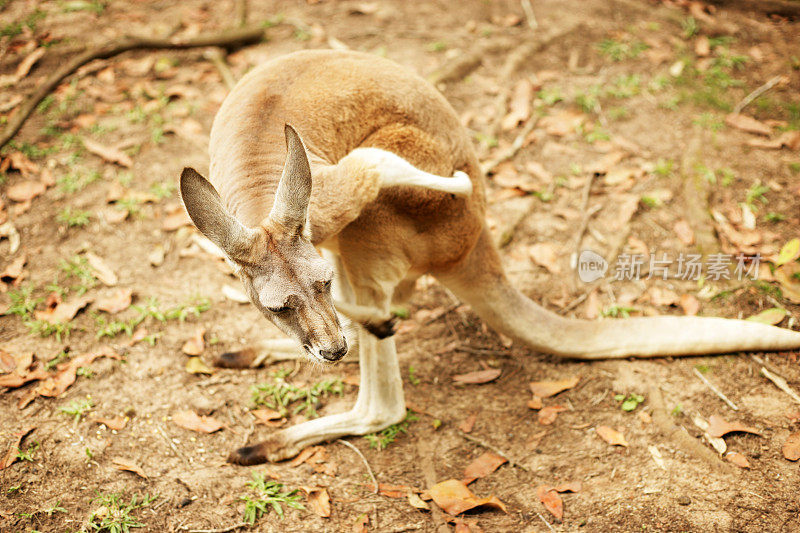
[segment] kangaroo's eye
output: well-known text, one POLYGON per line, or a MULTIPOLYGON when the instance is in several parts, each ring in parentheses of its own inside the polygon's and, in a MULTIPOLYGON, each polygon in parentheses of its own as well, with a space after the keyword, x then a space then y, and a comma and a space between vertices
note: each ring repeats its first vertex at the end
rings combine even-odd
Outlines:
POLYGON ((332 281, 330 280, 326 280, 328 281, 318 281, 314 283, 314 287, 317 292, 320 293, 326 292, 330 290, 331 288, 332 281))
POLYGON ((273 308, 268 308, 269 311, 274 314, 283 314, 289 311, 291 307, 285 306, 281 306, 283 307, 273 308))

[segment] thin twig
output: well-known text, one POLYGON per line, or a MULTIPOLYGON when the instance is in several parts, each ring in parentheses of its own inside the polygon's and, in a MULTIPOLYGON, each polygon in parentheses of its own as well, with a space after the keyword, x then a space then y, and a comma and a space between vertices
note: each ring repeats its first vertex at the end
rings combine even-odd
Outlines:
POLYGON ((521 6, 525 14, 527 21, 529 27, 535 31, 538 27, 538 23, 533 10, 530 0, 521 0, 521 6))
POLYGON ((590 220, 593 215, 603 207, 599 203, 588 210, 588 206, 592 185, 594 181, 595 174, 591 173, 588 177, 582 192, 581 206, 579 212, 584 214, 576 234, 572 254, 570 258, 570 268, 576 269, 580 251, 580 246, 587 228, 590 220))
POLYGON ((341 439, 337 439, 337 443, 338 442, 346 446, 351 449, 360 457, 364 464, 373 483, 375 488, 374 493, 377 494, 379 493, 379 485, 377 480, 367 460, 361 451, 351 443, 341 439))
POLYGON ((193 38, 164 38, 131 37, 121 40, 114 40, 95 48, 88 49, 67 61, 51 75, 22 103, 8 123, 0 138, 0 148, 6 145, 16 134, 39 103, 57 87, 63 80, 71 75, 80 67, 96 59, 107 59, 127 51, 142 49, 187 49, 200 47, 217 46, 228 48, 258 42, 264 37, 266 29, 261 26, 229 30, 218 33, 201 35, 193 38))
POLYGON ((516 156, 516 155, 523 146, 526 138, 533 130, 538 122, 538 117, 530 118, 523 129, 515 139, 510 147, 494 159, 486 163, 483 167, 484 174, 488 174, 498 166, 499 164, 516 156))
POLYGON ((696 458, 705 462, 710 468, 719 472, 730 472, 732 467, 729 463, 720 461, 716 454, 689 434, 683 426, 676 424, 674 418, 669 413, 660 390, 654 383, 650 383, 647 395, 652 411, 652 418, 655 425, 660 431, 674 446, 683 450, 696 458))
POLYGON ((527 472, 531 470, 515 459, 506 452, 491 444, 479 438, 459 430, 458 433, 467 440, 477 444, 507 459, 510 466, 519 468, 527 472))
POLYGON ((537 516, 545 523, 547 527, 550 531, 555 533, 555 531, 552 526, 541 514, 537 512, 537 516))
POLYGON ((732 410, 737 411, 738 407, 724 394, 714 385, 696 368, 694 368, 693 371, 696 376, 715 394, 727 404, 732 410))
POLYGON ((694 367, 694 375, 698 377, 706 386, 724 402, 728 404, 728 408, 729 407, 735 411, 739 411, 739 408, 712 383, 698 370, 694 367))
POLYGON ((734 114, 739 114, 743 109, 757 98, 775 86, 783 79, 784 75, 777 75, 772 78, 746 96, 735 106, 732 112, 734 114))
POLYGON ((762 366, 760 370, 761 375, 773 382, 777 387, 788 395, 800 405, 800 395, 789 386, 785 379, 770 371, 765 367, 762 366))
POLYGON ((228 90, 232 90, 235 85, 236 81, 233 74, 228 65, 225 58, 225 55, 221 49, 217 48, 213 48, 204 52, 203 56, 210 61, 216 68, 220 74, 228 90))
POLYGON ((177 447, 173 441, 169 438, 164 429, 160 424, 157 424, 156 427, 159 432, 166 441, 177 457, 183 458, 182 454, 179 451, 177 447))
POLYGON ((248 527, 252 525, 246 522, 241 522, 224 528, 214 529, 190 529, 187 527, 181 527, 178 531, 185 531, 188 533, 227 533, 238 529, 248 527))
POLYGON ((586 300, 591 292, 592 290, 585 292, 576 298, 566 306, 559 310, 560 314, 564 314, 570 311, 586 300))

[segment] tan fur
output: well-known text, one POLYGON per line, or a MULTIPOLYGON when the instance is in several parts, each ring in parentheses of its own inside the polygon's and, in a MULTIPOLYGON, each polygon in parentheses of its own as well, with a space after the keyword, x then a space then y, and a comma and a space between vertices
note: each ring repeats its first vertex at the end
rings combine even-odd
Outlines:
MULTIPOLYGON (((337 279, 358 304, 387 312, 393 296, 407 296, 417 276, 432 272, 492 326, 537 350, 581 358, 699 354, 747 350, 794 349, 800 347, 800 333, 754 323, 710 318, 670 317, 594 322, 565 319, 543 309, 510 285, 484 223, 485 185, 470 138, 447 101, 429 84, 390 61, 372 55, 338 51, 305 51, 278 58, 247 73, 227 98, 214 121, 210 149, 210 179, 230 213, 246 227, 257 227, 271 210, 285 156, 283 126, 291 123, 305 142, 313 180, 310 201, 310 241, 337 254, 337 279), (381 187, 381 168, 347 156, 357 148, 379 148, 394 153, 421 170, 437 176, 450 176, 463 170, 472 180, 472 195, 463 197, 417 186, 381 187)), ((305 446, 338 436, 376 431, 404 417, 402 383, 392 338, 380 341, 360 331, 361 385, 354 410, 299 425, 273 435, 267 442, 233 452, 230 460, 246 464, 289 457, 305 446)), ((284 258, 297 273, 306 271, 300 259, 284 258)))

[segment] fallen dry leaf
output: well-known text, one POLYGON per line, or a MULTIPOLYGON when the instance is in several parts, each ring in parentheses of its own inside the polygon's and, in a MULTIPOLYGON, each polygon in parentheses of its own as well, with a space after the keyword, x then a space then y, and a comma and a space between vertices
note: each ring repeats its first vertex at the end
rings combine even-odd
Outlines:
POLYGON ((369 517, 366 513, 362 513, 357 517, 352 529, 352 533, 369 533, 368 527, 369 523, 369 517))
POLYGON ((289 464, 291 467, 296 467, 306 462, 321 450, 324 450, 324 447, 320 446, 311 446, 302 450, 289 464))
POLYGON ((102 424, 106 425, 109 429, 118 431, 124 429, 127 423, 128 419, 126 417, 119 416, 112 418, 98 418, 94 420, 95 423, 102 424))
POLYGON ((699 311, 700 306, 699 302, 695 296, 689 294, 685 294, 680 296, 679 304, 683 311, 685 315, 692 316, 696 315, 699 311))
POLYGON ((560 247, 553 243, 547 243, 543 242, 532 245, 527 249, 532 260, 537 264, 545 268, 552 274, 558 274, 562 271, 559 259, 562 255, 560 247))
POLYGON ((46 47, 39 47, 25 57, 19 64, 15 72, 16 82, 26 77, 35 63, 46 53, 46 47))
POLYGON ((331 511, 330 498, 326 488, 301 486, 301 489, 306 493, 308 508, 315 514, 321 517, 327 518, 330 517, 331 511))
POLYGON ((774 139, 765 140, 761 139, 749 139, 745 144, 752 147, 767 149, 782 149, 784 146, 792 150, 798 150, 800 147, 800 131, 786 131, 774 139))
POLYGON ((199 356, 204 350, 204 336, 206 332, 206 328, 202 327, 197 327, 193 336, 193 337, 186 341, 182 347, 183 354, 184 353, 191 356, 199 356))
POLYGON ((695 53, 698 57, 705 57, 709 55, 711 50, 709 40, 707 36, 703 35, 699 35, 695 41, 694 49, 695 53))
POLYGON ((19 233, 15 226, 10 222, 6 222, 0 225, 0 239, 7 238, 9 242, 8 254, 15 254, 19 248, 21 240, 19 233))
POLYGON ((549 135, 561 137, 576 131, 578 127, 582 125, 586 119, 586 115, 579 111, 572 109, 566 109, 558 112, 556 114, 544 117, 539 122, 539 126, 544 129, 549 135))
POLYGON ((787 310, 780 308, 771 308, 749 317, 745 320, 771 325, 776 325, 782 321, 787 315, 787 310))
POLYGON ((555 381, 547 381, 531 382, 529 385, 530 389, 533 394, 542 398, 545 398, 553 396, 565 390, 571 389, 576 386, 580 379, 579 375, 573 377, 555 381))
POLYGON ((76 373, 79 368, 87 366, 96 359, 102 357, 107 357, 118 360, 123 358, 108 346, 102 346, 96 351, 76 356, 65 363, 58 365, 59 370, 55 377, 47 373, 47 377, 40 382, 36 389, 36 395, 47 397, 56 397, 60 395, 75 382, 77 378, 76 373))
POLYGON ((559 413, 568 410, 563 406, 557 405, 555 406, 547 406, 542 408, 538 413, 538 423, 541 425, 550 425, 554 423, 559 413))
POLYGON ((602 308, 600 298, 596 289, 593 289, 589 294, 586 299, 584 306, 583 306, 586 319, 591 320, 596 319, 599 315, 602 308))
POLYGON ((25 154, 20 151, 10 152, 0 169, 4 172, 8 168, 15 168, 20 171, 22 177, 27 178, 39 171, 39 166, 28 158, 25 154))
POLYGON ((694 232, 689 223, 685 220, 682 219, 677 221, 673 227, 673 229, 681 243, 687 246, 694 244, 695 240, 694 232))
POLYGON ((543 407, 543 402, 541 397, 537 396, 534 395, 531 400, 528 401, 527 405, 530 409, 537 410, 542 409, 543 407))
POLYGON ((40 195, 46 191, 46 186, 39 181, 34 181, 28 180, 9 186, 6 191, 8 198, 16 202, 28 202, 40 195))
POLYGON ((558 522, 561 522, 563 518, 563 501, 553 487, 546 485, 541 485, 536 488, 537 495, 541 502, 547 510, 547 511, 551 513, 558 522))
POLYGON ((116 290, 110 295, 104 298, 101 298, 96 301, 97 308, 110 314, 114 314, 125 310, 131 305, 132 301, 133 290, 129 288, 121 288, 116 290))
POLYGON ((674 291, 653 285, 647 292, 651 303, 656 306, 671 306, 677 304, 679 300, 679 296, 674 291))
POLYGON ((478 415, 475 413, 470 415, 458 425, 458 429, 459 429, 465 433, 470 433, 474 427, 477 420, 478 415))
POLYGON ((407 499, 410 505, 415 508, 425 510, 430 510, 430 506, 426 502, 420 498, 420 496, 413 492, 408 492, 407 499))
POLYGON ((597 160, 593 162, 586 167, 586 171, 593 174, 601 175, 605 174, 626 157, 626 153, 619 150, 615 150, 605 154, 597 160))
POLYGON ((800 239, 795 238, 792 239, 782 246, 780 251, 774 262, 778 267, 796 260, 796 259, 800 258, 800 239))
POLYGON ((188 373, 195 374, 203 374, 210 375, 214 373, 214 370, 207 365, 200 357, 189 357, 185 365, 185 369, 188 373))
POLYGON ((554 488, 554 490, 560 493, 567 492, 571 492, 576 493, 582 491, 582 483, 579 481, 575 481, 571 482, 566 482, 559 485, 554 488))
POLYGON ((102 217, 110 224, 115 224, 124 221, 129 215, 129 211, 125 209, 112 208, 110 207, 102 210, 102 217))
POLYGON ((184 210, 180 210, 165 217, 162 224, 162 228, 166 231, 173 231, 184 226, 191 226, 192 222, 188 215, 184 210))
POLYGON ((18 366, 16 358, 1 348, 0 349, 0 373, 9 373, 15 370, 18 366))
POLYGON ((21 444, 28 434, 29 435, 36 427, 32 426, 13 434, 15 438, 6 454, 0 460, 0 470, 6 469, 18 459, 17 456, 19 452, 21 444))
POLYGON ((609 444, 613 445, 617 445, 626 447, 629 446, 627 441, 622 433, 608 426, 596 426, 596 432, 600 438, 601 438, 609 444))
POLYGON ((148 479, 148 477, 140 466, 131 461, 127 459, 117 457, 112 459, 113 466, 120 470, 132 472, 145 479, 148 479))
POLYGON ((112 286, 116 285, 118 278, 111 268, 107 265, 103 259, 91 252, 87 252, 85 256, 92 270, 92 274, 100 281, 107 286, 112 286))
MULTIPOLYGON (((392 485, 381 483, 378 484, 378 493, 384 496, 394 498, 403 498, 413 491, 413 487, 402 485, 392 485)), ((368 490, 375 492, 375 485, 368 485, 368 490)))
POLYGON ((429 493, 435 503, 446 512, 454 516, 475 508, 484 506, 502 510, 503 512, 507 512, 506 507, 499 499, 494 496, 479 498, 472 493, 463 482, 459 480, 452 479, 438 483, 429 489, 429 493))
POLYGON ((749 462, 745 456, 741 453, 731 451, 733 452, 728 452, 725 456, 726 460, 740 468, 745 468, 749 469, 751 467, 749 462))
POLYGON ((787 460, 794 461, 800 460, 800 432, 796 432, 789 435, 782 448, 782 453, 787 460))
POLYGON ((464 473, 463 483, 467 485, 479 478, 485 477, 492 473, 503 464, 507 462, 507 459, 491 452, 485 452, 466 467, 464 473))
POLYGON ((40 311, 35 311, 35 316, 37 320, 42 320, 52 324, 63 324, 72 320, 76 314, 94 300, 94 297, 83 295, 85 296, 75 297, 65 302, 57 303, 53 308, 40 311))
POLYGON ((639 195, 622 193, 620 194, 613 194, 609 195, 608 200, 603 212, 607 212, 610 217, 608 221, 608 230, 615 231, 623 229, 630 221, 633 215, 635 214, 639 207, 641 197, 639 195))
POLYGON ((208 416, 199 416, 194 411, 188 410, 177 412, 173 415, 172 420, 176 425, 188 430, 204 433, 212 433, 224 428, 223 424, 212 417, 208 416))
POLYGON ((730 126, 747 132, 766 136, 770 136, 772 133, 772 129, 765 124, 751 117, 745 115, 732 113, 726 116, 725 123, 730 126))
POLYGON ((51 374, 41 367, 38 367, 29 372, 25 372, 22 374, 15 372, 0 376, 0 387, 11 388, 17 388, 32 381, 47 379, 51 374))
POLYGON ((120 150, 113 147, 106 146, 96 142, 88 138, 84 137, 82 140, 85 147, 89 152, 94 154, 109 162, 114 163, 126 168, 132 167, 133 163, 132 159, 126 154, 120 150))
POLYGON ((528 79, 524 78, 516 83, 509 104, 509 112, 503 119, 501 123, 502 130, 507 131, 514 129, 519 124, 526 121, 530 117, 531 111, 531 104, 533 97, 533 85, 528 79))
POLYGON ((800 281, 798 281, 800 274, 800 264, 796 263, 790 263, 780 267, 774 271, 774 278, 781 286, 783 297, 793 303, 800 304, 800 281))
POLYGON ((0 274, 0 280, 8 282, 23 277, 23 268, 27 261, 27 254, 23 253, 6 266, 6 267, 0 274))
POLYGON ((719 438, 731 432, 745 432, 761 436, 759 431, 751 427, 736 422, 730 423, 725 420, 721 417, 717 415, 711 415, 709 419, 709 426, 707 432, 711 437, 719 438))
POLYGON ((281 425, 286 421, 279 412, 268 408, 261 408, 250 411, 250 412, 256 419, 256 423, 271 426, 281 425))
POLYGON ((453 381, 458 383, 471 384, 482 384, 490 382, 498 378, 502 374, 502 369, 498 368, 496 369, 491 368, 483 370, 453 376, 453 381))
POLYGON ((454 533, 484 533, 484 530, 478 525, 477 520, 464 520, 456 518, 454 526, 454 533))

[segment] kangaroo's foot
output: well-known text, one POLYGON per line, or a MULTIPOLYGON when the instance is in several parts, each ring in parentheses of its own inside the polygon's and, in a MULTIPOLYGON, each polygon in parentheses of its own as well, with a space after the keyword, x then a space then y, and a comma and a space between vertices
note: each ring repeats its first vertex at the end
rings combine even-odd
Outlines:
POLYGON ((267 362, 301 359, 308 356, 294 339, 269 339, 239 350, 225 353, 216 358, 213 364, 218 367, 242 369, 259 367, 267 362))
POLYGON ((232 452, 228 458, 228 462, 243 465, 249 465, 286 460, 295 456, 306 447, 349 435, 363 435, 379 431, 404 419, 405 415, 405 407, 401 404, 400 409, 394 408, 385 412, 364 413, 362 409, 354 409, 350 411, 313 420, 277 432, 258 444, 242 447, 232 452))
POLYGON ((353 410, 316 419, 276 432, 266 440, 258 444, 237 449, 229 455, 228 461, 236 464, 249 465, 270 461, 280 461, 295 456, 305 447, 349 435, 363 435, 381 430, 404 419, 406 411, 398 362, 393 338, 378 340, 366 331, 358 331, 361 383, 357 400, 353 410))

